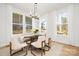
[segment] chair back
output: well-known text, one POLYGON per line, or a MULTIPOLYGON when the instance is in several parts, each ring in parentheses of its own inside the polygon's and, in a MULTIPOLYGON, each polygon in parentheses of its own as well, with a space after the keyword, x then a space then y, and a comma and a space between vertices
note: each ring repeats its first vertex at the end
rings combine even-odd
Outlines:
POLYGON ((32 43, 33 46, 40 48, 43 46, 43 42, 41 41, 45 41, 45 36, 39 36, 37 41, 32 43))
POLYGON ((38 38, 38 42, 42 43, 41 44, 42 49, 46 43, 45 40, 45 36, 39 36, 38 38))
POLYGON ((38 38, 38 42, 46 41, 45 40, 45 36, 39 36, 38 38))
POLYGON ((17 36, 13 36, 15 37, 12 37, 11 43, 12 49, 18 49, 18 48, 20 45, 19 39, 21 39, 17 36))

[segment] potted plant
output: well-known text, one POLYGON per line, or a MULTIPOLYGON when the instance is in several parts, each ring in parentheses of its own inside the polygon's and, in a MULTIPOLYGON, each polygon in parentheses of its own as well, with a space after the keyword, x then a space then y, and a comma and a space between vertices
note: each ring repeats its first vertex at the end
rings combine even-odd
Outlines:
POLYGON ((38 34, 39 30, 37 29, 34 31, 33 32, 34 34, 38 34))

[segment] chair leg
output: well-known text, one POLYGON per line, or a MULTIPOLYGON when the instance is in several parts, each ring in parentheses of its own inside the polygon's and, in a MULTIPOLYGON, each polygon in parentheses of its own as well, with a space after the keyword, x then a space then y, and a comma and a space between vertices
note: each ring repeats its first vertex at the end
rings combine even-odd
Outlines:
POLYGON ((43 48, 43 52, 45 56, 45 50, 43 48))
POLYGON ((12 46, 11 48, 12 45, 10 41, 10 56, 12 56, 12 46))
POLYGON ((41 56, 45 55, 45 51, 46 50, 42 49, 41 56))
POLYGON ((28 47, 24 47, 25 52, 26 52, 24 56, 26 56, 28 54, 27 49, 28 51, 28 47))
POLYGON ((26 56, 28 53, 28 47, 25 47, 26 51, 26 56))
POLYGON ((43 56, 43 52, 41 52, 41 56, 43 56))

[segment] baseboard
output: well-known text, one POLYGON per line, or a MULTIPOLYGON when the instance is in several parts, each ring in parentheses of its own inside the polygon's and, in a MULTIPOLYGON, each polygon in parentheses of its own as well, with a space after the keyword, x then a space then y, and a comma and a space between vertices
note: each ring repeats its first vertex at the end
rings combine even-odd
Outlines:
POLYGON ((9 47, 9 44, 3 46, 1 46, 0 49, 7 47, 9 47))
POLYGON ((71 44, 69 44, 60 42, 53 40, 55 41, 51 41, 57 43, 64 45, 67 45, 75 47, 79 47, 71 44))

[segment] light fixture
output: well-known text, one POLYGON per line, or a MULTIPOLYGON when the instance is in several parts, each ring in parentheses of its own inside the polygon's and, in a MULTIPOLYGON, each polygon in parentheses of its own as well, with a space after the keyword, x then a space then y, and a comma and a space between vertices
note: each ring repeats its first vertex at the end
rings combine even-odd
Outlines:
POLYGON ((37 14, 37 5, 39 4, 35 3, 34 4, 34 10, 32 15, 30 10, 30 16, 35 19, 39 19, 39 18, 37 14))

